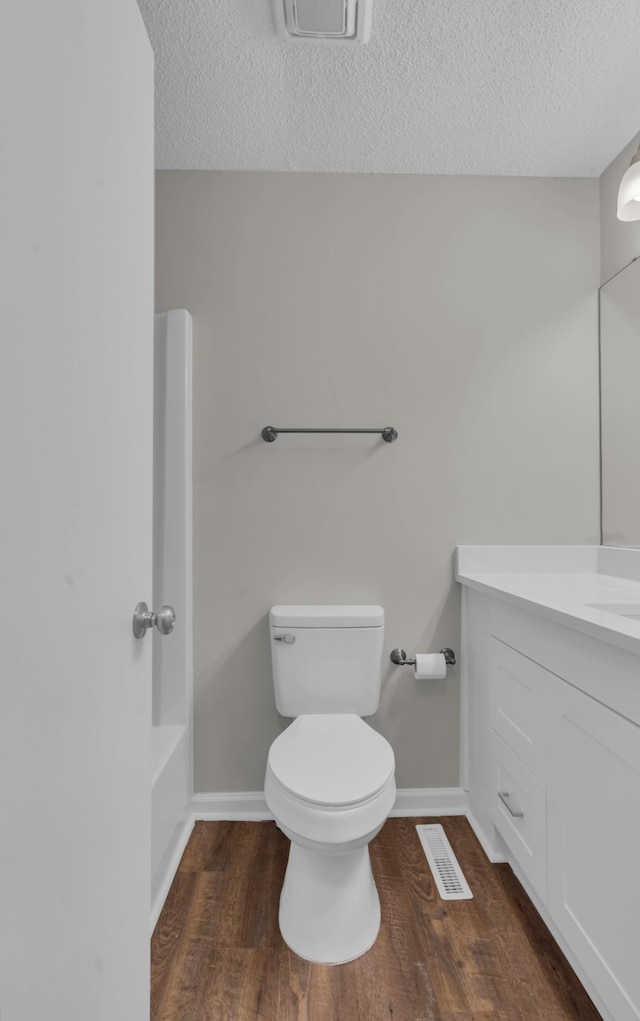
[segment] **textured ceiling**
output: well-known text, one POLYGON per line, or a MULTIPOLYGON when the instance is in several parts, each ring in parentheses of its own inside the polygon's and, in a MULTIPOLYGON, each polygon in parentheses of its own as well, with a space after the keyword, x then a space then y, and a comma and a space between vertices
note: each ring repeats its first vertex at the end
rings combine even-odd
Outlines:
POLYGON ((640 3, 636 0, 373 0, 373 30, 367 46, 296 44, 275 36, 269 0, 138 0, 156 55, 157 125, 157 167, 168 169, 220 169, 556 176, 597 176, 640 128, 640 3))

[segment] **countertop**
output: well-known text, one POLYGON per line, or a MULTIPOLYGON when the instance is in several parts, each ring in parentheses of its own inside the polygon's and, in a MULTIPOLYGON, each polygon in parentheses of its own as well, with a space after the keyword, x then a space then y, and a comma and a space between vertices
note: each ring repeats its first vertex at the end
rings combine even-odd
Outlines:
POLYGON ((455 577, 461 584, 498 598, 633 653, 640 654, 640 550, 623 550, 595 547, 457 547, 455 577), (636 614, 639 619, 621 615, 614 610, 636 614), (617 573, 604 573, 614 567, 617 573), (605 604, 606 608, 592 604, 605 604))

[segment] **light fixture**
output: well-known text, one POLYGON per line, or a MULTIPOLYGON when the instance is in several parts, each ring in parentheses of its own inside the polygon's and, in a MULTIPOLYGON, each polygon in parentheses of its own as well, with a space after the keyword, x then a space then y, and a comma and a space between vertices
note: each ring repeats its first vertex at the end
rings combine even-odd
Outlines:
POLYGON ((618 219, 625 221, 640 220, 640 145, 621 181, 618 194, 617 215, 618 219))
POLYGON ((371 0, 273 0, 274 19, 278 34, 287 39, 305 42, 320 43, 367 43, 371 29, 371 0))

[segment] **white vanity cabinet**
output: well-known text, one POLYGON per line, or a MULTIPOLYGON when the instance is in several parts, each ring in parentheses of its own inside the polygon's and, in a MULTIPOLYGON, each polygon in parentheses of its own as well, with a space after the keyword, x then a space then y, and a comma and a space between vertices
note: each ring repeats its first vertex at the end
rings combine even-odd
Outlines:
POLYGON ((466 765, 470 821, 491 858, 509 860, 606 1021, 640 1021, 640 657, 484 592, 464 588, 462 656, 467 660, 463 694, 463 727, 467 736, 468 761, 466 765))
POLYGON ((553 776, 547 807, 548 885, 547 905, 551 914, 616 1021, 636 1021, 640 1016, 640 728, 602 703, 566 683, 558 682, 552 724, 554 732, 553 776))

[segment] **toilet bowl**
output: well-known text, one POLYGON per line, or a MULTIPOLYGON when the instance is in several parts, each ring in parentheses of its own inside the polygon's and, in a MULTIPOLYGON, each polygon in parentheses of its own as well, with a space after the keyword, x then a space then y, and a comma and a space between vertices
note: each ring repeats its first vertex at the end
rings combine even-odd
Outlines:
POLYGON ((272 744, 268 757, 264 796, 278 826, 292 842, 281 898, 279 920, 283 940, 300 956, 315 963, 344 964, 366 952, 375 941, 380 925, 380 903, 370 864, 368 844, 380 830, 394 804, 396 791, 394 753, 387 741, 356 715, 351 713, 300 715, 272 744))

